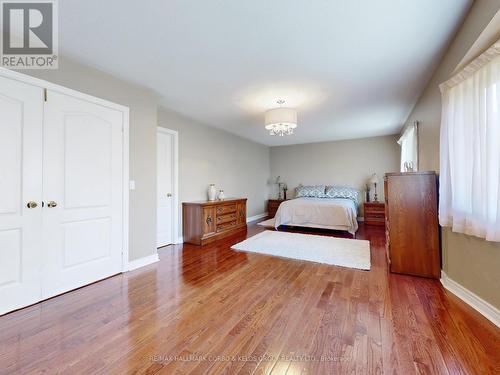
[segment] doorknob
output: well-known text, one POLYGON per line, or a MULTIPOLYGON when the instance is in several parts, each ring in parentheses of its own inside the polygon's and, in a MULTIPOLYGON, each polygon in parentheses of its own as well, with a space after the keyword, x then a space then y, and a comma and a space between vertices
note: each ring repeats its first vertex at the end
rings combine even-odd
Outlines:
POLYGON ((168 197, 172 197, 172 194, 171 193, 167 193, 166 196, 168 197))
POLYGON ((49 208, 53 208, 57 207, 57 202, 53 201, 49 201, 47 204, 47 205, 49 208))
POLYGON ((33 209, 37 207, 39 205, 36 202, 32 201, 31 201, 27 203, 27 207, 30 209, 33 209))

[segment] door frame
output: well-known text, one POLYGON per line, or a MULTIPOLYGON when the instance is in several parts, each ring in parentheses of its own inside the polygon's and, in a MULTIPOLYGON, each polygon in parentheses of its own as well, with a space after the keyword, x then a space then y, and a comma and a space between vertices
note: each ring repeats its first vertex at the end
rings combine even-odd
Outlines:
POLYGON ((123 182, 122 212, 122 267, 122 272, 128 271, 129 267, 129 171, 129 107, 118 104, 102 99, 56 84, 21 73, 13 71, 0 66, 0 75, 7 78, 15 80, 45 89, 44 91, 49 90, 54 91, 96 104, 122 112, 123 116, 122 135, 122 178, 123 182))
MULTIPOLYGON (((179 218, 180 214, 179 197, 179 158, 178 135, 178 131, 173 130, 162 126, 157 126, 157 134, 160 133, 171 135, 173 136, 173 194, 172 211, 173 215, 172 222, 172 230, 173 244, 178 244, 183 243, 182 236, 182 232, 179 236, 179 218)), ((157 210, 158 208, 158 201, 157 203, 157 210)))

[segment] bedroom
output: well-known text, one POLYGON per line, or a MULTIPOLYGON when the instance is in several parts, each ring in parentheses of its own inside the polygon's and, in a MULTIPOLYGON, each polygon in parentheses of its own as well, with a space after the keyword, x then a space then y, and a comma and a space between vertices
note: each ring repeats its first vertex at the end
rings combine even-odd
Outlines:
MULTIPOLYGON (((107 2, 66 0, 52 3, 57 66, 21 69, 2 64, 0 79, 0 374, 57 373, 107 374, 140 373, 289 373, 494 374, 500 361, 500 263, 498 195, 492 193, 499 180, 494 162, 487 163, 489 190, 472 195, 458 191, 464 203, 484 208, 487 216, 464 229, 443 219, 456 214, 449 202, 446 156, 452 153, 441 130, 450 128, 439 85, 448 82, 450 91, 462 82, 456 79, 471 62, 475 69, 490 68, 477 62, 495 53, 495 43, 500 37, 500 4, 495 0, 398 1, 392 0, 350 2, 200 1, 107 2), (395 181, 384 182, 411 168, 430 185, 414 180, 394 194, 395 181), (270 135, 277 123, 294 127, 291 135, 270 135), (287 200, 279 199, 277 178, 286 188, 287 200), (398 258, 397 247, 417 251, 398 258), (283 225, 275 231, 274 210, 283 225), (264 232, 274 237, 256 244, 264 232), (291 208, 300 200, 315 203, 291 208), (338 216, 327 211, 344 207, 338 216)), ((498 157, 495 120, 479 150, 498 157)), ((458 166, 479 172, 456 154, 458 166)), ((476 139, 462 134, 460 142, 476 139)))

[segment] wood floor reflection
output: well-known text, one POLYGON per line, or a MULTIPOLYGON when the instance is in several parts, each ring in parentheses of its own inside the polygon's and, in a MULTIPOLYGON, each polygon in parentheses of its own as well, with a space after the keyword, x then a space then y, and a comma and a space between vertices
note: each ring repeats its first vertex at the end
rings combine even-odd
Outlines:
MULTIPOLYGON (((170 246, 160 250, 160 262, 77 290, 0 318, 0 374, 188 374, 351 374, 492 374, 500 368, 500 330, 453 295, 443 290, 438 281, 388 273, 384 255, 384 230, 379 228, 368 229, 361 225, 357 238, 370 240, 372 268, 370 272, 232 251, 229 247, 246 236, 233 237, 204 247, 189 246, 170 246)), ((250 224, 248 236, 264 229, 250 224)), ((343 235, 340 233, 316 232, 325 235, 343 235)))

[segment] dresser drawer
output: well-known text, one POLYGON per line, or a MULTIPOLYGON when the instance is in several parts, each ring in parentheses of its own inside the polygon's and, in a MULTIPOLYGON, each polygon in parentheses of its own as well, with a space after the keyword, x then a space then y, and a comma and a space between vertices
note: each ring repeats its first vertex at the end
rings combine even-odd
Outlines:
POLYGON ((385 213, 383 212, 367 212, 366 214, 365 212, 365 217, 373 220, 374 219, 380 219, 381 221, 385 221, 385 213))
POLYGON ((371 225, 384 226, 386 221, 385 216, 385 204, 378 202, 370 202, 364 204, 364 209, 365 225, 371 225))
POLYGON ((374 206, 365 206, 365 211, 369 213, 384 213, 385 211, 385 206, 383 205, 378 205, 374 206))
POLYGON ((273 199, 269 199, 268 202, 267 206, 268 214, 270 217, 274 217, 280 205, 283 201, 284 200, 273 199))
POLYGON ((277 209, 281 203, 281 201, 269 201, 268 206, 269 207, 273 209, 277 209))
POLYGON ((385 220, 382 218, 375 218, 368 216, 366 217, 365 218, 365 224, 371 225, 375 225, 384 226, 385 224, 385 220))
POLYGON ((232 229, 232 228, 236 227, 237 222, 235 220, 226 223, 218 224, 217 227, 217 232, 220 232, 232 229))
POLYGON ((232 213, 231 213, 223 215, 218 215, 216 220, 217 224, 217 225, 233 221, 237 219, 237 217, 236 212, 232 213))
POLYGON ((229 214, 227 213, 232 213, 236 212, 237 205, 235 204, 225 204, 227 205, 222 205, 217 207, 216 210, 217 216, 222 215, 229 214))

